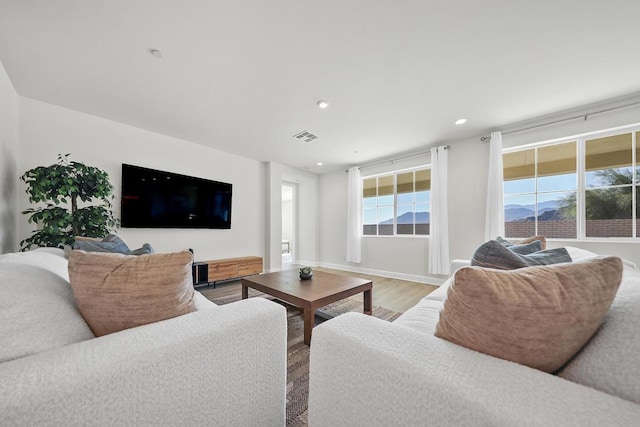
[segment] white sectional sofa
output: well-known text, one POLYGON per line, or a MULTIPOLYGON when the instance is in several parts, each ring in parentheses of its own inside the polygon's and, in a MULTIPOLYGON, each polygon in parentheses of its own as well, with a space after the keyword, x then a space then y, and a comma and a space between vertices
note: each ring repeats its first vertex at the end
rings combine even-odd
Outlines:
POLYGON ((67 261, 59 249, 0 255, 0 426, 51 425, 93 425, 118 426, 168 425, 283 426, 285 419, 286 362, 286 313, 282 306, 259 297, 218 307, 196 292, 197 312, 95 338, 76 308, 68 280, 67 261))
MULTIPOLYGON (((625 263, 622 283, 604 322, 594 337, 557 376, 467 349, 433 336, 451 279, 392 323, 357 313, 344 314, 315 328, 311 349, 310 374, 309 423, 311 427, 343 425, 356 426, 447 426, 470 425, 495 426, 535 425, 542 426, 640 426, 640 274, 631 263, 625 263)), ((586 259, 597 255, 577 248, 567 248, 573 260, 586 259)), ((452 266, 453 272, 465 262, 452 266)))

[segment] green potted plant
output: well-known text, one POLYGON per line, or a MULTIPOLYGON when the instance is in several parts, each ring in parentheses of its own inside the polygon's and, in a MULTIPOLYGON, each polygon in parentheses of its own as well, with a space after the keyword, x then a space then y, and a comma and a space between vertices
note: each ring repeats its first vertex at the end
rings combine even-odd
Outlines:
POLYGON ((23 251, 33 246, 40 247, 61 247, 65 245, 73 245, 76 236, 103 237, 119 226, 119 220, 113 215, 111 201, 114 196, 114 188, 107 173, 97 168, 69 160, 70 154, 58 155, 57 163, 47 166, 40 166, 26 171, 20 178, 26 185, 30 203, 46 203, 46 206, 33 207, 21 212, 28 216, 29 223, 37 223, 38 227, 29 238, 22 240, 20 244, 23 251))
POLYGON ((305 266, 299 269, 299 275, 301 280, 307 280, 312 278, 313 274, 312 267, 308 266, 305 266))

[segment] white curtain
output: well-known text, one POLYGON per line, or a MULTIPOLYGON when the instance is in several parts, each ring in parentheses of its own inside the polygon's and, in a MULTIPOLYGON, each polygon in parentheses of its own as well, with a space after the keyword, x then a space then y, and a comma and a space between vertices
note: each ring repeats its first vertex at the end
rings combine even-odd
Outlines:
POLYGON ((348 190, 347 213, 347 238, 346 261, 356 263, 361 263, 362 215, 361 201, 362 199, 362 183, 359 167, 351 167, 348 172, 348 190))
POLYGON ((443 146, 431 148, 431 188, 430 211, 430 226, 428 270, 430 274, 442 275, 449 273, 449 245, 448 222, 447 174, 448 166, 448 150, 443 146))
POLYGON ((502 146, 502 135, 500 131, 491 133, 489 166, 487 192, 487 198, 485 224, 485 240, 490 240, 494 239, 498 236, 504 236, 504 212, 503 189, 503 169, 502 146))

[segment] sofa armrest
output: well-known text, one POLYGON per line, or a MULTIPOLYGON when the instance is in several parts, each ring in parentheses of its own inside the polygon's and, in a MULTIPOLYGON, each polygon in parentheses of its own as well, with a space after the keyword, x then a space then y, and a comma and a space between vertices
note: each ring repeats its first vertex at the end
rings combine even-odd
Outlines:
POLYGON ((311 347, 310 374, 309 426, 349 425, 354 426, 424 425, 480 425, 503 426, 526 425, 636 425, 640 415, 640 406, 625 400, 562 379, 552 375, 476 352, 423 333, 358 313, 349 313, 326 322, 315 328, 311 347))
POLYGON ((253 298, 235 303, 196 312, 0 364, 0 425, 259 425, 282 426, 285 420, 286 367, 286 312, 283 306, 261 298, 253 298))
POLYGON ((469 266, 471 265, 471 261, 470 260, 460 259, 455 259, 450 262, 450 274, 451 276, 459 269, 463 267, 469 266))

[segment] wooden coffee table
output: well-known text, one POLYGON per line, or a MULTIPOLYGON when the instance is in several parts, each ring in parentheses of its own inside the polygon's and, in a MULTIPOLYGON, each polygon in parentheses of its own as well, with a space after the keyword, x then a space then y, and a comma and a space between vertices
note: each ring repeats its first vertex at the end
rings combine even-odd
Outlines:
POLYGON ((248 298, 248 288, 253 288, 303 309, 304 323, 304 343, 310 345, 312 329, 314 325, 316 309, 345 298, 363 292, 364 296, 364 314, 372 315, 372 281, 368 280, 319 271, 314 271, 312 279, 300 281, 298 269, 244 277, 241 279, 242 289, 242 299, 248 298))

